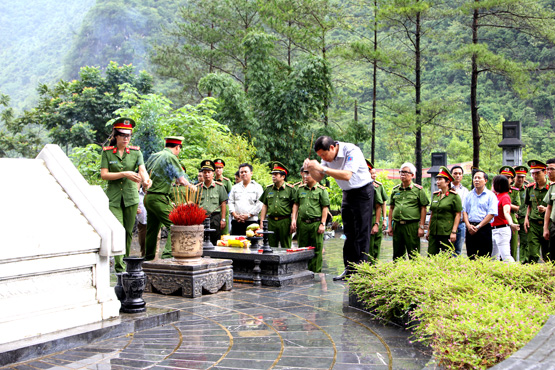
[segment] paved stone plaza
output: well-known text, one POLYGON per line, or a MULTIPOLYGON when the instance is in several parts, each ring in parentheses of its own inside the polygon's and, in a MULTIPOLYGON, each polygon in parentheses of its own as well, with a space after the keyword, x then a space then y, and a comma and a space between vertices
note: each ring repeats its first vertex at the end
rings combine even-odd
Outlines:
MULTIPOLYGON (((232 291, 203 296, 196 299, 150 294, 143 295, 149 306, 180 309, 180 318, 177 322, 94 343, 29 361, 6 366, 0 369, 30 370, 47 369, 178 369, 423 369, 431 356, 426 347, 410 343, 408 330, 376 323, 368 313, 347 307, 348 289, 346 283, 332 281, 332 276, 342 269, 342 239, 336 238, 325 242, 325 273, 317 274, 312 283, 282 288, 267 287, 257 288, 247 284, 235 284, 232 291)), ((385 242, 384 259, 391 259, 391 242, 385 242)))

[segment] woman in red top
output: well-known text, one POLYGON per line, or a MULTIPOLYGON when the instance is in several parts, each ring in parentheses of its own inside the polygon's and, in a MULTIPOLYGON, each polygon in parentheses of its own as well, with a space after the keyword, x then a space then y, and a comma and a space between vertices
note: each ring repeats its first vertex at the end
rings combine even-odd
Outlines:
POLYGON ((497 196, 498 202, 498 215, 494 217, 492 224, 492 242, 493 246, 492 251, 492 259, 499 260, 499 256, 505 262, 515 262, 515 261, 510 252, 510 242, 512 230, 519 230, 519 225, 513 222, 510 214, 511 204, 511 200, 508 192, 510 189, 508 179, 503 175, 496 175, 493 180, 493 185, 492 189, 497 196))

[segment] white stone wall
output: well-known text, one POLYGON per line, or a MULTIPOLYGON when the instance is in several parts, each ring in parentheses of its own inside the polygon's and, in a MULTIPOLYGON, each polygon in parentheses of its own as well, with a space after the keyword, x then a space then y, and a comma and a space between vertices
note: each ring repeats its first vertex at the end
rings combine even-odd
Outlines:
POLYGON ((121 254, 125 248, 125 236, 123 228, 108 209, 108 200, 100 188, 89 186, 58 146, 47 145, 37 159, 0 159, 0 276, 0 345, 18 340, 92 323, 118 316, 120 305, 109 283, 109 257, 113 254, 121 254))

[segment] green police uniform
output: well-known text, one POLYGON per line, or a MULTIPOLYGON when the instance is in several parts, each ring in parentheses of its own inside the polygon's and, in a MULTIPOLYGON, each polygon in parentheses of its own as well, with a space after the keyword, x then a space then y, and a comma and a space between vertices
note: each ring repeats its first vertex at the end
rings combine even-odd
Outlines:
MULTIPOLYGON (((511 248, 511 255, 516 261, 518 252, 518 231, 514 230, 512 232, 510 244, 511 248)), ((519 211, 521 205, 519 189, 515 187, 511 187, 509 194, 511 200, 511 204, 519 207, 519 211)), ((511 211, 511 215, 513 223, 518 223, 517 212, 511 211)))
MULTIPOLYGON (((222 178, 213 178, 217 181, 221 183, 224 187, 228 196, 230 192, 233 185, 230 179, 222 175, 222 178)), ((229 235, 230 220, 230 216, 229 207, 226 207, 226 214, 225 216, 226 224, 225 228, 221 232, 222 235, 229 235)), ((213 161, 216 168, 225 168, 225 160, 217 158, 213 161)))
POLYGON ((269 243, 272 248, 277 248, 280 243, 282 248, 291 248, 291 236, 290 232, 292 208, 295 200, 296 191, 293 185, 284 182, 280 188, 276 188, 274 184, 267 186, 259 199, 267 208, 268 230, 274 231, 274 234, 269 234, 269 243))
MULTIPOLYGON (((126 250, 125 255, 120 255, 114 256, 115 262, 115 272, 121 272, 125 271, 125 264, 122 259, 126 256, 129 256, 133 230, 139 201, 139 197, 137 183, 125 177, 117 180, 109 180, 106 192, 109 199, 109 207, 111 211, 118 220, 123 225, 126 232, 126 250)), ((144 164, 143 157, 139 147, 129 146, 124 150, 121 157, 116 146, 109 146, 103 148, 101 159, 101 168, 106 168, 110 172, 137 171, 139 166, 144 164)))
MULTIPOLYGON (((145 166, 151 177, 152 184, 144 198, 144 204, 147 211, 147 220, 146 247, 145 261, 151 260, 155 258, 157 240, 159 231, 162 225, 168 228, 173 224, 168 217, 172 209, 170 194, 172 183, 175 179, 185 176, 177 157, 169 148, 165 149, 152 155, 148 160, 145 166)), ((167 241, 161 258, 171 258, 171 233, 168 233, 167 241)))
POLYGON ((221 213, 221 204, 227 201, 228 197, 227 193, 223 184, 216 181, 212 181, 211 186, 206 186, 203 182, 202 189, 202 193, 199 205, 205 209, 210 218, 210 228, 217 230, 210 233, 210 240, 215 246, 222 234, 222 230, 220 227, 220 223, 222 218, 221 213))
MULTIPOLYGON (((524 184, 521 188, 514 187, 519 190, 518 191, 521 205, 517 214, 517 218, 520 228, 518 232, 519 240, 519 260, 522 264, 527 262, 528 249, 527 240, 527 233, 524 228, 524 224, 527 208, 525 202, 527 181, 525 179, 524 184)), ((528 172, 528 167, 519 165, 514 167, 515 172, 517 176, 525 176, 528 172)))
POLYGON ((405 188, 400 184, 394 187, 390 199, 390 205, 393 209, 392 222, 393 220, 393 259, 404 257, 405 253, 409 253, 409 259, 414 252, 420 253, 420 239, 418 235, 421 207, 425 207, 429 204, 429 200, 425 192, 421 186, 412 182, 410 186, 405 188))
MULTIPOLYGON (((383 230, 382 215, 382 211, 378 216, 373 211, 371 228, 377 223, 378 225, 378 232, 375 234, 371 234, 370 240, 369 251, 368 253, 370 262, 376 261, 380 258, 382 236, 383 230)), ((375 189, 374 204, 374 210, 377 203, 385 207, 385 201, 387 197, 385 189, 382 184, 376 181, 372 181, 375 189)))
POLYGON ((530 207, 530 213, 528 217, 529 221, 528 239, 528 251, 526 260, 522 262, 539 262, 540 256, 540 248, 544 255, 543 258, 547 260, 548 241, 544 239, 543 235, 544 213, 540 213, 537 208, 540 205, 547 206, 544 199, 549 189, 549 184, 540 190, 535 182, 533 182, 526 187, 526 193, 525 204, 530 207))
POLYGON ((431 201, 430 209, 432 216, 430 220, 428 233, 429 237, 428 255, 434 255, 442 251, 448 250, 450 244, 454 252, 454 247, 450 241, 450 236, 453 230, 457 231, 454 227, 454 222, 456 215, 462 211, 462 202, 460 197, 455 190, 451 189, 446 192, 442 199, 441 194, 441 190, 434 192, 431 201))
POLYGON ((551 261, 555 260, 554 256, 555 254, 555 247, 554 243, 555 233, 555 182, 551 182, 549 185, 549 189, 544 198, 544 202, 548 205, 552 206, 551 212, 549 216, 550 221, 549 228, 550 235, 549 240, 549 251, 547 256, 551 261))
POLYGON ((329 196, 326 188, 318 184, 311 188, 306 184, 300 186, 297 190, 294 203, 298 204, 297 227, 297 239, 299 247, 303 247, 314 246, 315 257, 308 263, 308 270, 315 272, 321 272, 322 264, 323 234, 318 233, 319 225, 325 225, 325 220, 322 220, 322 209, 330 206, 329 196))

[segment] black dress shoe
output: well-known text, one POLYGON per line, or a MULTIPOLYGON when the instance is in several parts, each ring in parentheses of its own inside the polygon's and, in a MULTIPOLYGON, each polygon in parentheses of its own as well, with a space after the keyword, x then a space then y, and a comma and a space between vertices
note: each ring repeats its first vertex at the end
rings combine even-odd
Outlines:
POLYGON ((340 275, 333 277, 333 281, 340 281, 345 280, 348 276, 348 270, 344 270, 340 275))

